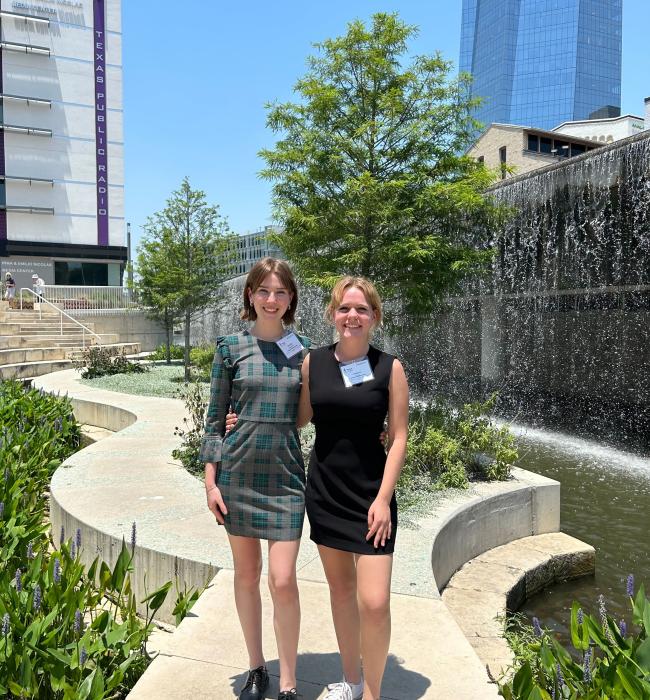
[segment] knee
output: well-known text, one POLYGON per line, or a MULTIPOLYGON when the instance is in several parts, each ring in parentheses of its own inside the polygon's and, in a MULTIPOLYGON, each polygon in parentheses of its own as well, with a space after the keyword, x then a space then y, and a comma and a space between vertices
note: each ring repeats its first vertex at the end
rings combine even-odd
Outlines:
POLYGON ((360 593, 359 598, 359 605, 360 615, 365 619, 372 624, 381 624, 386 622, 390 617, 390 599, 389 594, 382 592, 381 593, 365 594, 360 593))
POLYGON ((356 580, 353 578, 332 578, 328 580, 330 591, 330 596, 333 603, 345 603, 351 600, 356 600, 357 595, 356 584, 356 580))
POLYGON ((288 602, 296 598, 298 593, 297 583, 295 573, 291 572, 271 572, 268 577, 268 581, 269 589, 274 600, 288 602))
POLYGON ((259 586, 261 576, 262 566, 261 562, 252 562, 241 565, 235 566, 235 582, 236 586, 242 589, 251 589, 258 588, 259 586))

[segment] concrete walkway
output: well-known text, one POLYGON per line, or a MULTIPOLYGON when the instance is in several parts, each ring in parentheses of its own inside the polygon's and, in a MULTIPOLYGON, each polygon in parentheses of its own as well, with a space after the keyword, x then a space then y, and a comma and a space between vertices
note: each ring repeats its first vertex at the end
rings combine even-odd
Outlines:
MULTIPOLYGON (((232 698, 241 684, 247 661, 232 595, 232 561, 226 537, 206 508, 202 484, 169 457, 178 440, 172 433, 184 416, 184 405, 176 400, 128 395, 94 389, 79 382, 75 371, 63 371, 35 379, 35 387, 70 395, 78 421, 120 432, 73 455, 56 471, 51 484, 51 518, 55 533, 63 526, 69 535, 82 528, 83 558, 89 563, 98 555, 113 565, 124 537, 129 542, 134 520, 137 527, 134 588, 139 599, 168 579, 196 587, 213 582, 173 635, 155 638, 161 653, 131 693, 131 698, 232 698)), ((503 483, 481 484, 469 492, 450 494, 414 529, 402 528, 398 531, 392 591, 393 635, 382 697, 403 700, 426 698, 473 700, 498 697, 495 685, 489 683, 484 667, 438 593, 456 569, 477 554, 519 538, 559 529, 559 483, 516 469, 516 479, 503 483)), ((321 698, 325 684, 339 679, 340 671, 329 607, 328 590, 315 546, 305 535, 297 564, 303 613, 298 681, 302 698, 321 698)), ((266 645, 270 671, 277 675, 277 660, 267 588, 263 584, 266 645)), ((171 619, 172 599, 161 612, 162 619, 171 619)), ((268 698, 278 690, 271 687, 268 698)))

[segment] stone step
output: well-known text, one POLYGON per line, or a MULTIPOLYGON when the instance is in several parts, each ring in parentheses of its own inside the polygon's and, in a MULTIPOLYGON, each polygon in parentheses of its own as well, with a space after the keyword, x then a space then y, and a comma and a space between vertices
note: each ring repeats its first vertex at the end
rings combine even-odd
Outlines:
POLYGON ((26 379, 72 368, 72 362, 69 360, 62 359, 60 360, 54 360, 35 362, 29 362, 17 363, 0 366, 0 380, 19 379, 26 379))
POLYGON ((29 362, 70 359, 65 357, 68 352, 66 348, 56 347, 47 347, 43 348, 0 349, 0 366, 29 362))
POLYGON ((48 320, 59 319, 60 315, 59 313, 42 311, 40 317, 38 311, 28 310, 24 311, 16 310, 9 310, 11 311, 0 312, 0 323, 9 322, 17 322, 30 321, 41 318, 44 320, 48 320))
MULTIPOLYGON (((37 336, 32 334, 26 335, 0 335, 0 349, 5 349, 27 347, 49 347, 53 346, 62 347, 82 347, 84 339, 82 334, 66 334, 62 336, 59 334, 53 334, 37 336)), ((101 344, 113 344, 119 342, 119 338, 118 334, 100 334, 101 344)), ((85 339, 85 345, 91 345, 97 344, 97 339, 92 335, 86 334, 85 339)))

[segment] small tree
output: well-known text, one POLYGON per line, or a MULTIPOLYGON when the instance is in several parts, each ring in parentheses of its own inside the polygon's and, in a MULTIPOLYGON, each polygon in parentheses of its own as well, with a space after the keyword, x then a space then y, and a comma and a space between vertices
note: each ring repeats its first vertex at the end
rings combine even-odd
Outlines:
POLYGON ((225 219, 219 214, 217 206, 208 205, 204 192, 192 189, 186 176, 178 190, 173 192, 163 210, 152 215, 144 225, 145 237, 139 248, 139 291, 143 298, 149 298, 159 309, 169 328, 176 318, 182 318, 184 327, 185 350, 184 354, 185 380, 189 382, 191 320, 207 308, 219 305, 221 284, 231 268, 232 238, 225 219))
POLYGON ((138 246, 137 262, 138 278, 134 285, 139 301, 147 310, 147 315, 156 320, 166 329, 166 363, 171 365, 171 344, 174 324, 181 319, 181 312, 174 306, 177 302, 177 289, 174 281, 167 273, 167 263, 165 252, 169 246, 165 239, 170 233, 161 230, 161 240, 152 236, 147 233, 138 246))
POLYGON ((493 216, 498 210, 481 194, 495 176, 472 158, 462 155, 477 125, 469 114, 477 102, 468 98, 468 78, 449 79, 451 65, 438 56, 414 58, 408 67, 402 65, 409 43, 417 29, 400 21, 395 14, 375 14, 369 29, 360 20, 349 23, 347 35, 316 44, 321 54, 308 60, 309 71, 295 86, 301 102, 269 105, 267 125, 282 136, 273 149, 260 151, 267 165, 260 175, 273 182, 275 213, 285 230, 274 237, 305 281, 327 288, 339 274, 354 273, 372 277, 386 299, 401 299, 402 310, 416 314, 427 313, 470 272, 481 268, 491 257, 490 251, 480 251, 468 243, 475 222, 493 216))

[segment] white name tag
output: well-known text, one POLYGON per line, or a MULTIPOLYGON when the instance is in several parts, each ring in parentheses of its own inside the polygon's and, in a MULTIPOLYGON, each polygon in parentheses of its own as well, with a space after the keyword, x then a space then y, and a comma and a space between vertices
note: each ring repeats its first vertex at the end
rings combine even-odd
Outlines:
POLYGON ((346 387, 350 387, 356 385, 372 380, 374 376, 368 360, 369 359, 365 358, 344 364, 340 364, 341 373, 346 387))
POLYGON ((276 343, 288 360, 304 349, 303 346, 297 337, 295 333, 291 332, 276 342, 276 343))

